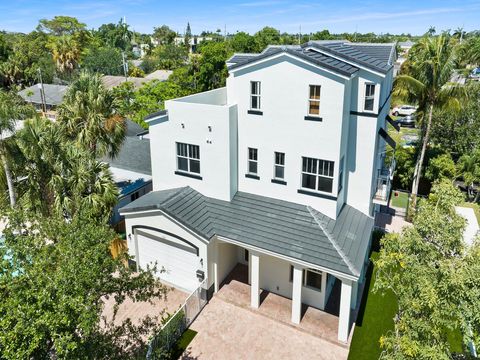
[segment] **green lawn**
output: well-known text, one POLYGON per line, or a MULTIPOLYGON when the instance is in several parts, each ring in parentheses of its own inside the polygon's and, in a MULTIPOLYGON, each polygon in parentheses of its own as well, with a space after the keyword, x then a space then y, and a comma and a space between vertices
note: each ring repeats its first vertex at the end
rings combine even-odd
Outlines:
POLYGON ((474 209, 475 214, 477 219, 477 221, 480 225, 480 205, 473 203, 466 202, 461 205, 461 206, 470 208, 474 209))
MULTIPOLYGON (((370 360, 379 358, 381 351, 379 344, 380 337, 388 331, 393 329, 394 325, 393 318, 397 310, 397 304, 394 295, 390 293, 383 296, 379 293, 373 293, 373 288, 377 269, 373 269, 373 264, 371 264, 367 274, 366 283, 368 287, 368 297, 365 291, 359 316, 357 320, 348 358, 350 360, 370 360)), ((377 259, 379 255, 378 252, 372 252, 371 258, 377 259)))
POLYGON ((174 360, 175 359, 179 359, 195 336, 196 336, 197 332, 193 330, 189 329, 187 329, 179 339, 173 347, 171 351, 170 359, 174 360))
POLYGON ((404 192, 394 191, 392 191, 390 206, 392 206, 406 209, 408 205, 408 193, 404 192), (395 195, 398 194, 398 196, 395 195))

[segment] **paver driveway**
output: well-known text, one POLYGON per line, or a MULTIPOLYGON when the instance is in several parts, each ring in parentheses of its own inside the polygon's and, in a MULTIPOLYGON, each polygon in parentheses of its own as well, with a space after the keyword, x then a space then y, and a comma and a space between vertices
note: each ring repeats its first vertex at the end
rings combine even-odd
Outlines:
POLYGON ((273 320, 262 315, 226 302, 218 297, 214 296, 190 327, 198 333, 192 341, 184 354, 183 359, 316 359, 325 360, 329 359, 342 360, 348 358, 348 350, 324 340, 273 320))

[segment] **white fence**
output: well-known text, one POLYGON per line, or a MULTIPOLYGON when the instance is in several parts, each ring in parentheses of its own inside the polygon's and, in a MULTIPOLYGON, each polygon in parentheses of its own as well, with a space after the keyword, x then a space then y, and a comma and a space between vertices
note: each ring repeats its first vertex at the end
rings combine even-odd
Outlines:
POLYGON ((207 302, 207 279, 204 279, 197 289, 192 292, 185 301, 183 305, 178 309, 162 327, 160 331, 156 334, 153 337, 149 343, 146 358, 150 360, 162 359, 172 348, 177 341, 196 318, 207 302))

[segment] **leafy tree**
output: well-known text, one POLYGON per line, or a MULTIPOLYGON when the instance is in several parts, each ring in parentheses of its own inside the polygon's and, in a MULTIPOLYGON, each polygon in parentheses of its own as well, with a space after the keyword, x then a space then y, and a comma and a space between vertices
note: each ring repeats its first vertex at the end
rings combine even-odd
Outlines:
POLYGON ((311 39, 314 40, 329 40, 333 38, 329 31, 326 29, 312 34, 311 39))
POLYGON ((132 77, 138 77, 142 78, 145 77, 145 74, 141 68, 134 66, 129 66, 129 71, 128 75, 132 77))
POLYGON ((448 179, 452 180, 456 174, 456 167, 451 155, 447 153, 448 154, 443 154, 436 157, 430 158, 427 168, 426 167, 425 177, 432 182, 438 179, 448 179))
POLYGON ((161 27, 156 27, 154 28, 153 37, 160 45, 173 44, 174 40, 176 36, 176 32, 171 29, 166 25, 162 25, 161 27))
POLYGON ((63 122, 67 128, 67 132, 71 138, 75 139, 80 146, 86 150, 91 152, 95 157, 99 157, 108 154, 113 157, 118 153, 125 137, 126 127, 124 118, 119 115, 117 111, 118 103, 112 92, 104 87, 101 78, 99 74, 91 74, 87 72, 82 72, 77 80, 72 83, 65 95, 64 100, 58 111, 59 121, 63 122))
POLYGON ((6 142, 15 132, 17 121, 22 120, 34 114, 34 110, 31 106, 26 104, 23 99, 13 92, 7 92, 0 90, 0 161, 4 169, 5 177, 7 183, 9 195, 10 205, 13 209, 16 203, 16 197, 14 185, 14 179, 11 175, 9 154, 7 150, 6 142))
POLYGON ((185 47, 181 46, 177 46, 173 44, 169 44, 165 45, 159 46, 154 49, 151 56, 156 59, 156 67, 160 69, 168 69, 172 70, 185 64, 188 59, 188 52, 185 47))
POLYGON ((254 37, 247 33, 243 32, 237 32, 230 40, 230 45, 233 51, 237 53, 248 53, 255 52, 256 50, 256 45, 254 37))
POLYGON ((184 38, 184 43, 187 48, 188 49, 190 45, 190 41, 192 37, 192 35, 191 28, 189 23, 187 23, 187 25, 184 38))
POLYGON ((456 40, 451 38, 447 32, 435 37, 423 37, 411 50, 408 61, 409 73, 397 76, 395 80, 395 93, 404 95, 413 101, 418 101, 420 111, 424 116, 425 123, 422 129, 422 145, 415 171, 412 188, 412 203, 415 204, 422 172, 425 155, 430 138, 430 134, 432 125, 433 113, 436 108, 460 109, 459 98, 463 88, 449 83, 457 61, 456 40))
POLYGON ((82 31, 86 29, 86 24, 79 22, 75 17, 63 16, 56 16, 50 20, 45 19, 41 19, 37 27, 37 31, 44 32, 57 36, 72 35, 78 32, 82 31))
POLYGON ((279 31, 271 27, 264 27, 264 28, 257 32, 254 36, 256 47, 257 52, 261 52, 262 51, 269 45, 271 45, 280 44, 281 40, 279 31))
POLYGON ((225 85, 227 74, 226 64, 225 63, 229 55, 227 45, 223 42, 210 42, 201 45, 200 52, 201 56, 199 60, 199 69, 198 78, 199 90, 204 91, 214 89, 225 85))
POLYGON ((123 61, 121 53, 118 49, 110 47, 101 47, 91 50, 84 58, 82 63, 82 67, 90 72, 95 73, 99 73, 105 75, 123 75, 123 61))
POLYGON ((6 238, 0 249, 0 287, 0 351, 3 359, 130 359, 145 355, 141 351, 149 334, 160 325, 157 317, 146 317, 137 325, 129 319, 121 321, 116 318, 118 306, 128 299, 135 301, 148 301, 165 298, 168 289, 159 283, 151 271, 133 271, 123 265, 126 255, 113 259, 110 255, 110 245, 116 234, 108 227, 100 223, 85 210, 67 221, 62 217, 43 217, 23 211, 9 214, 9 225, 4 234, 6 238), (106 300, 113 299, 113 316, 105 317, 106 300))
POLYGON ((132 37, 133 32, 128 29, 128 25, 124 23, 122 19, 116 24, 110 23, 101 25, 95 33, 95 35, 101 39, 105 45, 111 47, 120 49, 124 51, 131 51, 131 46, 130 42, 132 37))
POLYGON ((0 63, 1 61, 5 61, 7 60, 11 50, 3 35, 3 34, 0 33, 0 63))
POLYGON ((398 145, 395 152, 396 166, 394 181, 395 188, 408 189, 411 185, 414 172, 415 164, 415 159, 416 151, 414 147, 410 147, 404 148, 398 145))
POLYGON ((448 109, 441 111, 435 111, 434 116, 435 121, 432 124, 431 142, 437 146, 452 154, 455 161, 464 154, 470 153, 476 149, 480 148, 480 132, 475 130, 480 128, 480 103, 478 100, 480 97, 480 87, 474 87, 469 89, 470 97, 462 102, 462 111, 455 111, 455 109, 448 109))
POLYGON ((478 254, 478 244, 471 249, 466 249, 462 238, 466 220, 456 214, 454 206, 463 201, 463 195, 446 179, 434 185, 432 192, 427 200, 420 200, 413 227, 404 229, 401 234, 387 234, 383 240, 379 258, 374 262, 378 269, 375 287, 377 291, 391 290, 398 301, 398 311, 394 319, 394 330, 382 336, 380 343, 384 350, 380 359, 451 359, 451 353, 446 335, 447 331, 462 330, 466 342, 469 338, 467 324, 477 329, 479 320, 472 317, 470 322, 465 321, 464 309, 478 309, 479 303, 478 297, 472 298, 472 291, 466 292, 465 289, 478 286, 479 269, 477 265, 474 274, 466 274, 464 262, 473 254, 478 254), (476 277, 473 283, 466 282, 476 277))

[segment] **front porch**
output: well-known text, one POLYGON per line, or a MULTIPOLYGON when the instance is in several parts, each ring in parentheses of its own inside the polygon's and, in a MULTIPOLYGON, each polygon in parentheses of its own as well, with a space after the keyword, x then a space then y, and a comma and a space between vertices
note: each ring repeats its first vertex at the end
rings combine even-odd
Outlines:
POLYGON ((255 309, 250 306, 251 296, 251 287, 248 283, 248 266, 243 264, 238 263, 222 283, 216 296, 227 302, 246 309, 249 309, 266 317, 275 320, 304 332, 326 340, 335 344, 348 348, 349 341, 345 344, 339 342, 337 338, 338 330, 338 323, 340 288, 338 281, 333 289, 324 311, 320 310, 302 303, 300 323, 296 324, 291 321, 292 309, 292 300, 277 294, 265 290, 261 290, 259 307, 255 309))

